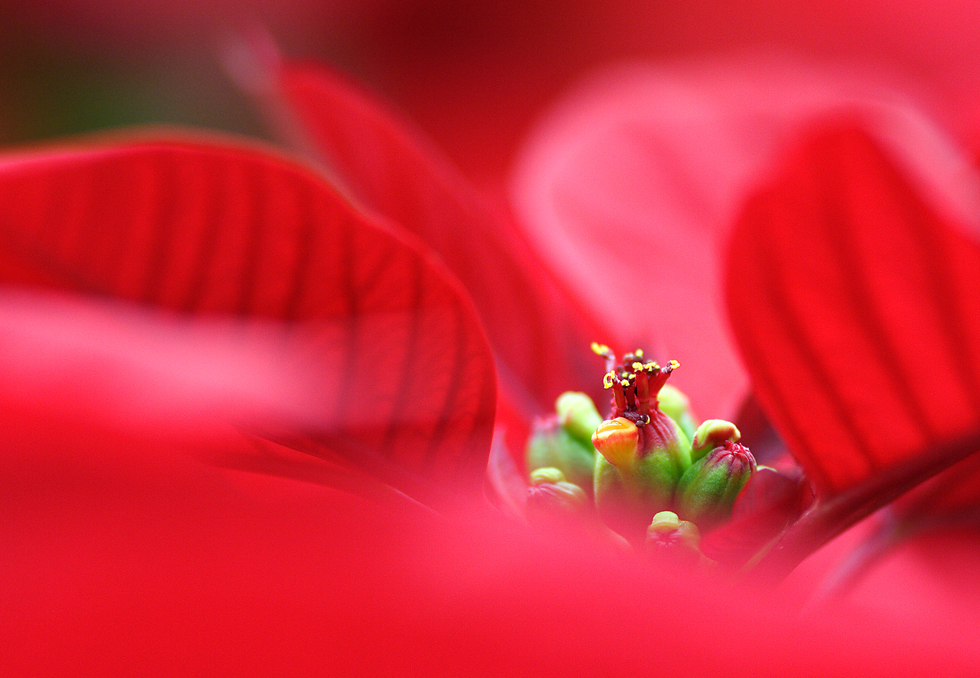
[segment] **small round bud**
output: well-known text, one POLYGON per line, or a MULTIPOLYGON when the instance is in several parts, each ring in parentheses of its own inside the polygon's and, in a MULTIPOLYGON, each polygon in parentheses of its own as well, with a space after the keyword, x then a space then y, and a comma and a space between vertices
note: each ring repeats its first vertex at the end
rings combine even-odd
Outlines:
POLYGON ((647 530, 646 547, 647 552, 657 556, 664 556, 678 559, 688 564, 697 564, 701 559, 699 530, 694 523, 680 520, 676 513, 669 511, 663 511, 656 514, 647 530))
POLYGON ((527 518, 533 525, 544 526, 588 524, 587 520, 594 520, 593 507, 589 496, 577 485, 561 480, 550 482, 548 478, 562 476, 561 472, 556 469, 541 469, 532 474, 532 485, 529 487, 525 509, 527 518))

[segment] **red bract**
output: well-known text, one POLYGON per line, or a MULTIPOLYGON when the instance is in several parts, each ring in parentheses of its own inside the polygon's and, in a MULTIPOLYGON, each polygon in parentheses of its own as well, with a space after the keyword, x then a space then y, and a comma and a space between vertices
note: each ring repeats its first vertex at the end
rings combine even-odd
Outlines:
POLYGON ((596 360, 588 349, 589 343, 609 333, 580 308, 542 264, 504 208, 493 208, 444 158, 367 95, 322 66, 282 63, 273 57, 254 78, 260 82, 264 99, 286 135, 311 153, 314 160, 326 166, 328 174, 364 207, 393 219, 426 242, 466 286, 475 301, 493 343, 504 393, 524 417, 550 411, 555 398, 569 388, 598 395, 600 384, 592 376, 596 360))
POLYGON ((884 151, 857 128, 843 128, 816 137, 788 162, 778 182, 750 201, 731 245, 728 281, 732 320, 756 388, 793 450, 823 492, 835 494, 945 441, 971 433, 980 419, 980 333, 969 320, 980 313, 980 244, 971 229, 927 203, 884 151))
POLYGON ((817 135, 788 161, 777 180, 750 201, 732 240, 729 257, 728 294, 732 323, 761 402, 818 488, 824 503, 798 526, 778 558, 799 559, 800 540, 827 538, 828 523, 838 531, 980 448, 980 335, 972 321, 980 312, 980 243, 974 215, 951 203, 937 205, 891 155, 858 127, 841 124, 817 135))
POLYGON ((930 633, 937 618, 883 619, 849 607, 798 619, 786 613, 778 599, 745 603, 732 590, 587 549, 582 543, 540 545, 475 513, 463 525, 388 505, 380 507, 309 481, 204 467, 186 454, 188 446, 160 445, 139 436, 113 437, 93 426, 53 427, 33 418, 5 439, 5 456, 28 460, 24 475, 5 476, 5 560, 0 576, 6 594, 1 618, 7 643, 0 664, 7 674, 64 675, 232 673, 244 675, 329 671, 352 675, 450 676, 532 672, 550 677, 594 673, 709 675, 776 672, 788 675, 928 675, 936 668, 965 675, 980 658, 966 626, 930 633), (708 643, 691 629, 704 625, 706 616, 721 628, 743 625, 764 640, 736 651, 708 643))
MULTIPOLYGON (((9 158, 0 165, 0 206, 3 228, 0 280, 9 285, 29 285, 121 299, 191 318, 219 318, 224 325, 223 340, 270 354, 290 374, 305 374, 306 421, 284 433, 294 444, 316 456, 335 457, 361 467, 415 495, 440 494, 471 496, 481 486, 494 407, 494 380, 486 344, 467 298, 434 260, 388 226, 357 213, 315 174, 289 161, 247 147, 187 141, 146 140, 76 148, 59 148, 9 158)), ((242 382, 251 364, 245 363, 234 379, 242 382)), ((203 336, 191 335, 190 347, 205 343, 203 336)), ((110 312, 108 322, 125 322, 110 312)))

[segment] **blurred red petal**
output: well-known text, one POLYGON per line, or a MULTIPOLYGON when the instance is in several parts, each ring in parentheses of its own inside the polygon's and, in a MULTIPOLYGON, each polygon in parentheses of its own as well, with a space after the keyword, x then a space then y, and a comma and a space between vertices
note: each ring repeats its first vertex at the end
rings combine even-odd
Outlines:
POLYGON ((7 675, 141 675, 313 673, 438 676, 524 674, 563 676, 583 674, 682 675, 968 675, 980 659, 971 626, 944 627, 942 608, 900 619, 840 603, 802 617, 779 595, 730 586, 571 543, 535 543, 527 535, 472 512, 445 521, 422 513, 386 510, 322 487, 272 478, 268 495, 240 490, 233 474, 220 473, 138 437, 113 441, 114 454, 106 454, 106 437, 95 430, 7 426, 4 420, 2 460, 21 459, 23 473, 4 476, 4 566, 0 571, 5 600, 0 616, 5 642, 0 668, 7 675), (751 639, 734 650, 730 642, 705 642, 706 614, 713 629, 741 629, 751 639))
POLYGON ((833 108, 888 108, 896 98, 864 73, 832 71, 774 56, 698 62, 673 66, 630 66, 599 73, 566 98, 538 127, 518 163, 513 185, 515 202, 533 240, 550 263, 598 316, 630 340, 653 350, 659 358, 677 358, 682 366, 675 383, 691 397, 695 411, 705 417, 733 417, 748 385, 723 318, 720 260, 726 235, 745 192, 767 168, 801 121, 833 108))
POLYGON ((980 587, 977 583, 977 563, 980 556, 980 536, 975 523, 966 527, 953 525, 921 534, 912 534, 894 549, 883 554, 866 575, 859 580, 846 592, 848 599, 858 604, 883 610, 898 619, 909 619, 924 613, 943 617, 947 628, 955 624, 965 628, 975 628, 980 621, 980 587), (903 591, 903 595, 893 595, 898 590, 903 591))
POLYGON ((327 167, 332 179, 368 208, 386 215, 425 241, 463 282, 477 305, 497 354, 502 387, 524 413, 550 411, 554 400, 564 390, 577 389, 599 396, 601 367, 588 348, 591 341, 606 340, 607 333, 579 308, 542 266, 504 210, 493 209, 455 169, 413 129, 348 82, 324 67, 286 63, 276 70, 275 92, 266 93, 280 110, 283 106, 296 121, 286 132, 301 137, 327 167))
POLYGON ((980 447, 980 331, 972 320, 980 315, 980 242, 977 238, 977 211, 969 214, 966 202, 936 202, 937 193, 923 179, 931 170, 933 181, 945 168, 918 165, 918 173, 908 171, 908 155, 871 138, 860 125, 846 122, 827 126, 793 154, 776 178, 750 201, 733 236, 728 262, 728 302, 732 324, 761 403, 793 452, 824 496, 854 490, 848 495, 865 513, 980 447))
POLYGON ((980 659, 969 625, 944 629, 945 607, 931 607, 922 616, 898 619, 838 603, 803 617, 777 592, 761 592, 652 565, 591 544, 550 539, 544 543, 474 507, 442 518, 413 505, 317 481, 330 470, 323 460, 274 448, 217 422, 164 439, 153 427, 115 427, 103 417, 78 416, 37 397, 20 400, 0 387, 0 501, 3 507, 0 626, 6 639, 0 669, 4 675, 180 675, 197 672, 245 675, 328 671, 350 675, 493 675, 521 673, 561 676, 583 673, 674 674, 897 675, 968 672, 980 659), (253 446, 256 458, 303 465, 301 477, 201 462, 226 456, 242 457, 253 446), (730 643, 712 643, 690 629, 703 628, 706 613, 717 628, 742 628, 759 638, 733 652, 730 643))
POLYGON ((528 484, 523 474, 519 472, 514 460, 514 456, 508 448, 506 440, 506 432, 503 428, 497 427, 491 448, 487 474, 488 496, 503 514, 514 520, 523 521, 525 504, 527 498, 528 484))
POLYGON ((186 141, 147 140, 25 154, 0 162, 0 251, 4 260, 18 264, 0 269, 0 279, 7 284, 44 286, 135 301, 181 315, 222 318, 228 333, 268 341, 264 332, 271 323, 284 323, 271 343, 287 371, 311 371, 314 418, 308 426, 282 431, 293 442, 318 455, 337 454, 416 495, 433 492, 475 496, 483 482, 494 414, 494 371, 486 341, 467 296, 437 261, 384 224, 359 214, 314 173, 276 156, 246 147, 186 141))
POLYGON ((954 521, 963 514, 971 514, 975 516, 980 506, 980 454, 975 454, 953 466, 897 502, 895 509, 908 520, 914 522, 920 519, 928 523, 934 522, 936 517, 944 515, 954 521))
POLYGON ((240 323, 217 319, 166 317, 145 308, 121 302, 76 296, 17 292, 5 287, 0 297, 0 365, 4 397, 84 418, 91 418, 122 429, 204 427, 219 421, 255 428, 289 426, 304 428, 315 425, 319 418, 317 373, 313 362, 285 350, 286 329, 270 323, 254 323, 245 334, 240 323))

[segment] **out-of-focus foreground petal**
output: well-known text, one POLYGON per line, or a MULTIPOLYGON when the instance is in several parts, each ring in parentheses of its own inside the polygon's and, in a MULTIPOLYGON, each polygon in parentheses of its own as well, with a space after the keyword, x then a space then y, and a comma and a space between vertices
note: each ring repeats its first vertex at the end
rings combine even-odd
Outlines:
MULTIPOLYGON (((309 453, 356 465, 415 496, 438 502, 438 495, 477 496, 483 482, 494 411, 494 374, 488 345, 466 294, 437 261, 391 227, 359 214, 313 172, 275 155, 244 146, 187 141, 137 140, 100 146, 61 148, 8 157, 0 165, 0 281, 13 286, 37 286, 125 300, 160 309, 165 317, 218 319, 225 343, 269 355, 287 375, 304 374, 309 403, 299 409, 304 421, 286 420, 269 434, 309 453)), ((142 350, 161 350, 160 361, 168 360, 167 331, 155 335, 144 325, 142 350)), ((226 363, 232 382, 248 380, 251 359, 236 372, 226 363)), ((171 396, 149 391, 149 402, 171 396)), ((5 389, 18 386, 7 376, 5 389)), ((190 372, 187 362, 173 368, 190 372)), ((257 385, 268 375, 255 374, 257 385)))
POLYGON ((824 498, 839 496, 838 529, 980 448, 980 332, 974 321, 980 314, 980 244, 976 210, 948 190, 945 203, 924 179, 931 168, 919 165, 917 174, 906 164, 910 156, 871 137, 858 122, 828 123, 795 152, 769 184, 750 200, 733 235, 727 270, 727 294, 731 321, 761 404, 824 498))
POLYGON ((841 605, 800 618, 779 600, 602 552, 589 552, 579 543, 542 545, 480 513, 445 521, 426 514, 377 506, 321 486, 201 466, 182 449, 134 436, 111 436, 93 426, 62 427, 56 417, 20 425, 3 418, 3 459, 18 464, 4 478, 4 562, 0 574, 4 597, 0 618, 5 640, 0 667, 7 675, 140 675, 316 673, 439 676, 522 674, 561 676, 588 674, 713 676, 718 675, 871 676, 968 675, 980 658, 970 627, 944 628, 935 614, 900 621, 841 605), (713 634, 701 632, 708 614, 712 628, 738 630, 741 641, 709 642, 713 634))
POLYGON ((745 194, 790 139, 802 120, 837 107, 872 109, 881 117, 897 117, 895 96, 882 92, 864 75, 832 72, 773 56, 655 67, 635 65, 597 74, 561 103, 537 128, 518 163, 513 182, 514 203, 533 240, 552 266, 600 318, 635 342, 682 364, 675 383, 691 397, 694 409, 704 417, 733 417, 748 385, 728 332, 722 307, 720 262, 726 235, 745 194))
POLYGON ((975 628, 980 621, 980 585, 977 581, 977 564, 980 553, 980 539, 975 522, 971 526, 952 523, 938 530, 908 535, 892 549, 879 554, 846 590, 847 597, 856 604, 879 609, 897 619, 912 618, 924 613, 943 618, 946 629, 956 624, 964 628, 975 628), (905 595, 896 595, 896 591, 904 591, 905 595))
POLYGON ((528 415, 550 411, 557 396, 565 390, 584 390, 596 397, 601 393, 598 362, 588 349, 592 341, 612 341, 608 334, 568 295, 536 257, 504 209, 493 208, 423 137, 372 98, 325 67, 271 60, 263 94, 285 124, 287 136, 309 149, 339 185, 347 188, 357 203, 387 216, 425 240, 467 287, 484 321, 498 360, 502 389, 517 409, 528 415))

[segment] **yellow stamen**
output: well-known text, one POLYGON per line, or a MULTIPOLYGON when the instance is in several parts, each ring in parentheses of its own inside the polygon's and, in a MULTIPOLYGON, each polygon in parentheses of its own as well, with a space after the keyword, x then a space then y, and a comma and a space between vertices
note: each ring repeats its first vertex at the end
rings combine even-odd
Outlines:
POLYGON ((607 357, 612 353, 610 348, 604 344, 600 344, 596 342, 592 342, 591 346, 591 350, 595 353, 600 356, 607 357))

